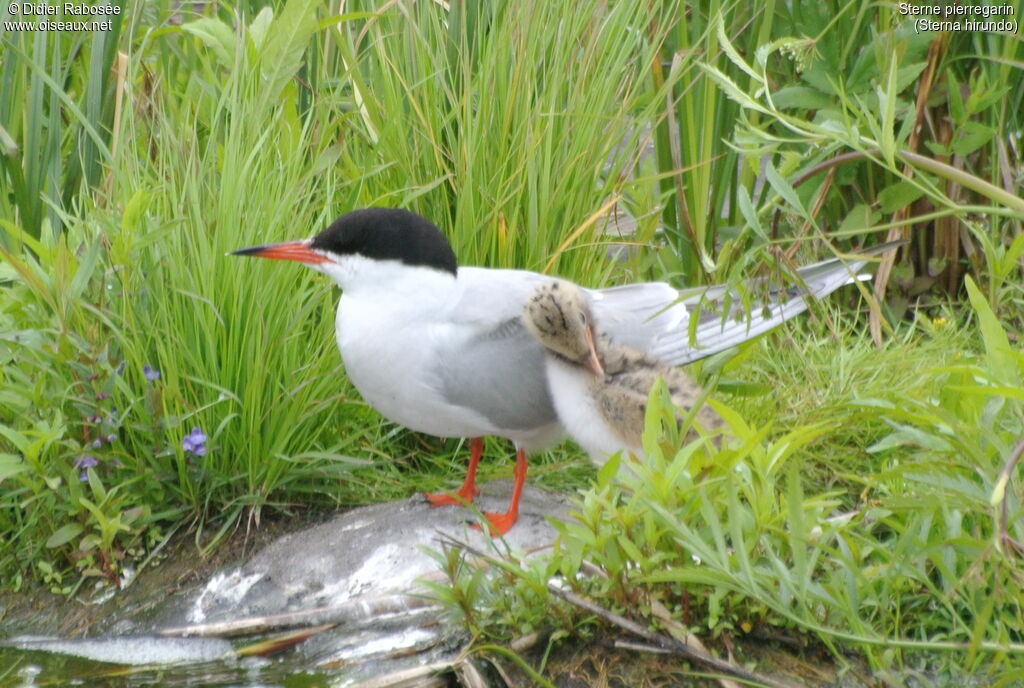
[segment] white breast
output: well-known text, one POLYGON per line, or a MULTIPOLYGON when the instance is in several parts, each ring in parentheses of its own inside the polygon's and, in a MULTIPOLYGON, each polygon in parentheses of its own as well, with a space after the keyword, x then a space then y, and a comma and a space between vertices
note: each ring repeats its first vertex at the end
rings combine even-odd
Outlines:
POLYGON ((444 339, 444 325, 423 320, 422 313, 394 300, 367 300, 343 294, 339 306, 336 321, 336 338, 348 376, 365 401, 388 419, 417 431, 443 437, 470 437, 493 434, 495 430, 484 417, 467 408, 451 405, 442 397, 439 384, 431 372, 436 369, 437 342, 444 339))
POLYGON ((624 460, 630 452, 642 457, 642 448, 628 445, 605 421, 589 386, 591 374, 579 366, 570 364, 549 354, 546 362, 549 387, 559 418, 568 434, 588 453, 593 463, 599 466, 603 465, 611 454, 622 451, 624 460))

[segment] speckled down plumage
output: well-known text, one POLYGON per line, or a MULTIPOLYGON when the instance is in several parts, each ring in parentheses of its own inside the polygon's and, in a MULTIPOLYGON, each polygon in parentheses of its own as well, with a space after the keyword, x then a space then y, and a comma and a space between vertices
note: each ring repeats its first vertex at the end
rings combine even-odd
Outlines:
MULTIPOLYGON (((687 413, 701 398, 703 390, 687 373, 641 351, 617 344, 604 334, 596 334, 592 311, 586 294, 570 282, 552 281, 536 287, 524 304, 523 320, 527 328, 544 347, 547 353, 550 391, 561 420, 571 436, 600 463, 606 455, 625 449, 642 454, 642 435, 648 396, 657 379, 665 380, 674 404, 687 413), (602 370, 599 375, 591 359, 594 353, 602 370)), ((708 431, 722 426, 722 419, 708 405, 702 405, 695 416, 696 422, 708 431)))
MULTIPOLYGON (((668 365, 654 357, 634 349, 616 345, 604 336, 598 336, 595 340, 598 357, 605 372, 603 379, 592 375, 590 387, 605 420, 616 433, 630 446, 640 447, 649 394, 657 379, 662 379, 668 388, 673 404, 688 413, 701 398, 703 390, 686 371, 668 365)), ((723 426, 722 418, 706 404, 702 404, 694 417, 697 423, 707 431, 723 426)), ((691 427, 690 436, 696 435, 691 427)))

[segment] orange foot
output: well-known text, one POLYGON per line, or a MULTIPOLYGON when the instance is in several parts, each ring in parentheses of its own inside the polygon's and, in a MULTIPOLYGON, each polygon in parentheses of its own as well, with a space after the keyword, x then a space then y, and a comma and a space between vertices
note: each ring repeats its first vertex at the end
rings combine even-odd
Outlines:
MULTIPOLYGON (((527 472, 527 460, 523 449, 518 449, 514 474, 513 490, 508 511, 504 513, 484 512, 484 516, 488 524, 491 537, 505 535, 518 519, 519 504, 527 472)), ((473 524, 474 528, 481 529, 480 524, 473 524)))
MULTIPOLYGON (((483 515, 487 522, 489 534, 493 537, 505 535, 517 521, 518 513, 506 513, 484 512, 483 515)), ((480 523, 473 523, 472 527, 478 530, 482 530, 480 523)))
POLYGON ((471 486, 468 491, 465 485, 454 493, 443 493, 445 492, 434 493, 424 492, 423 494, 426 498, 431 506, 435 507, 440 506, 465 505, 473 502, 474 496, 479 494, 479 490, 471 486))
POLYGON ((483 450, 483 438, 473 438, 470 442, 471 455, 469 464, 464 482, 461 488, 454 493, 423 493, 431 506, 465 505, 471 503, 479 491, 475 486, 475 481, 477 469, 483 450))

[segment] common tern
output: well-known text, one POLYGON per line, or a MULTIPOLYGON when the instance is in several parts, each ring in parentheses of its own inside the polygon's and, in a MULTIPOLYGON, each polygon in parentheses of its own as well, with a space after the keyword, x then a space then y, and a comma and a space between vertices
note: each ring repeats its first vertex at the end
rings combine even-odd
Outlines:
MULTIPOLYGON (((523 305, 534 288, 552 278, 534 272, 458 265, 455 254, 443 233, 427 219, 403 209, 367 208, 346 213, 312 238, 243 248, 232 254, 297 261, 332 278, 342 290, 336 317, 336 339, 349 378, 365 400, 388 420, 437 437, 472 437, 470 463, 463 486, 453 495, 427 495, 435 505, 472 502, 483 435, 497 435, 511 440, 517 448, 513 492, 507 512, 485 514, 493 533, 504 534, 518 518, 518 504, 527 470, 526 453, 552 444, 565 435, 547 387, 544 349, 525 328, 521 317, 523 305)), ((843 261, 836 258, 798 269, 802 288, 773 290, 767 302, 748 316, 725 286, 678 291, 667 283, 638 283, 601 289, 584 290, 605 334, 617 343, 646 352, 671 365, 680 365, 729 348, 762 333, 807 309, 806 296, 821 297, 852 281, 864 260, 843 261), (710 306, 731 302, 729 317, 723 317, 710 306), (689 321, 695 312, 700 313, 694 329, 689 321)))
POLYGON ((546 367, 549 390, 559 418, 568 435, 588 452, 593 462, 599 466, 618 451, 626 461, 630 453, 643 459, 642 437, 649 394, 659 378, 665 381, 674 405, 687 412, 700 403, 693 419, 707 431, 723 425, 721 417, 702 401, 702 389, 687 373, 638 350, 616 344, 599 331, 600 324, 594 317, 586 292, 571 282, 556 280, 537 286, 524 305, 523 320, 526 327, 546 349, 546 367))

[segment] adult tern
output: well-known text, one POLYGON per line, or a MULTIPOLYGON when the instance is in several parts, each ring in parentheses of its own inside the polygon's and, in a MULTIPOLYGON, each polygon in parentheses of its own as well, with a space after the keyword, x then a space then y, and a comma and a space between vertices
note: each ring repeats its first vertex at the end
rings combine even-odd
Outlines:
MULTIPOLYGON (((366 401, 386 418, 417 431, 443 437, 472 437, 470 462, 465 482, 454 495, 427 495, 435 505, 469 502, 476 493, 475 476, 485 434, 509 438, 517 448, 513 492, 507 512, 486 514, 493 533, 505 533, 518 518, 518 505, 527 470, 526 453, 554 443, 564 434, 547 386, 544 349, 524 326, 521 316, 524 303, 535 287, 552 278, 534 272, 458 265, 455 254, 443 233, 427 219, 403 209, 369 208, 348 212, 312 238, 244 248, 232 254, 297 261, 332 278, 342 290, 336 317, 336 339, 349 378, 366 401)), ((670 365, 680 365, 723 350, 761 334, 806 309, 808 295, 819 298, 852 281, 864 260, 843 261, 836 258, 798 269, 802 288, 775 289, 749 317, 724 286, 680 291, 666 283, 639 283, 584 291, 606 335, 619 344, 648 353, 670 365), (731 302, 730 315, 724 318, 708 306, 731 302), (692 330, 690 321, 699 308, 698 322, 692 330)))

